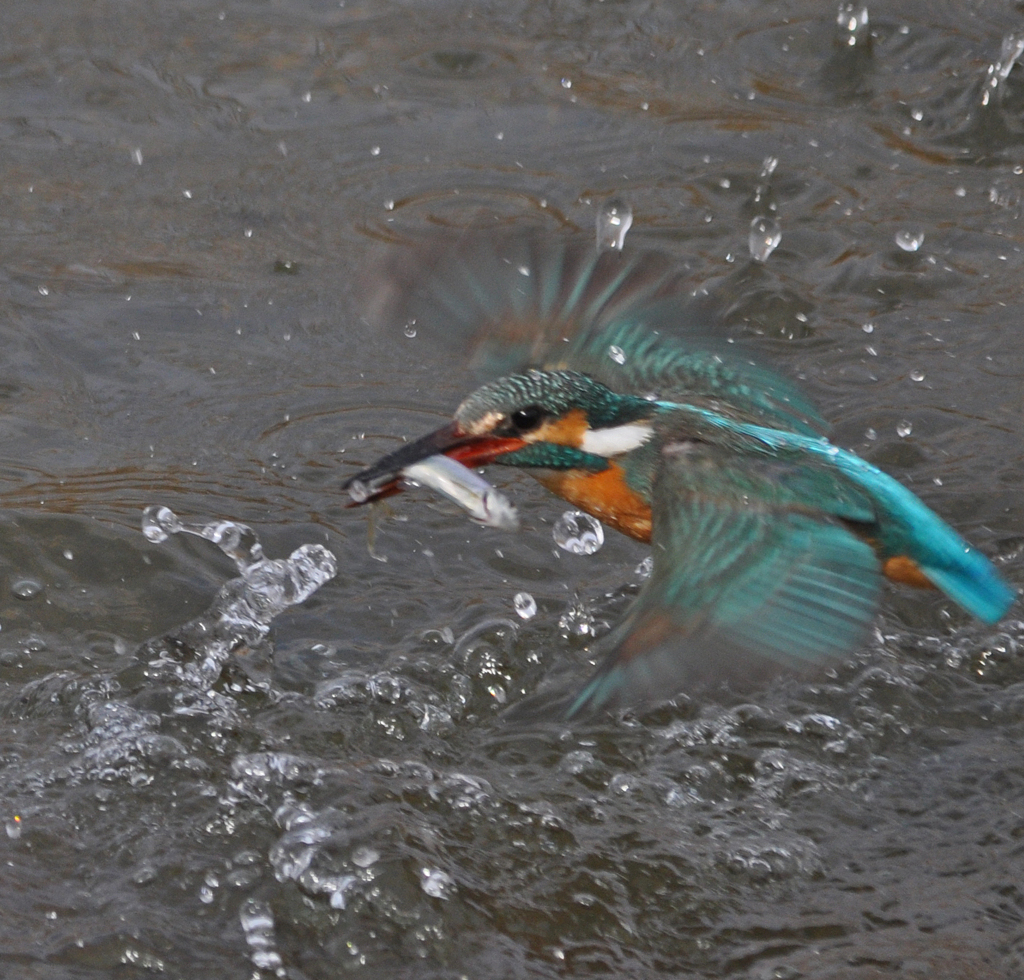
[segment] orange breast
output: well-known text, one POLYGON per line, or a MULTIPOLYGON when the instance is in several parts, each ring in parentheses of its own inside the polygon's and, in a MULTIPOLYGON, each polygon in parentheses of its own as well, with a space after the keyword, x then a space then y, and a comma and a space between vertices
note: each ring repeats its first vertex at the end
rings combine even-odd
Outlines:
POLYGON ((626 484, 622 467, 611 461, 606 469, 597 473, 580 470, 549 472, 537 476, 538 480, 550 490, 570 503, 623 533, 641 541, 649 542, 651 533, 651 509, 647 501, 626 484))

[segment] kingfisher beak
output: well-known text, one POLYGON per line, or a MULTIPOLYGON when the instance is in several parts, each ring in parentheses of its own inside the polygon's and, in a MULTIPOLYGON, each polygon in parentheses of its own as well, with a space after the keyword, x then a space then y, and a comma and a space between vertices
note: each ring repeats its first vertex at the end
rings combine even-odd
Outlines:
POLYGON ((407 469, 433 456, 444 455, 470 468, 486 465, 502 454, 522 448, 527 443, 519 438, 466 434, 454 421, 383 457, 374 464, 345 481, 341 488, 350 492, 355 505, 371 502, 400 492, 402 479, 407 469))

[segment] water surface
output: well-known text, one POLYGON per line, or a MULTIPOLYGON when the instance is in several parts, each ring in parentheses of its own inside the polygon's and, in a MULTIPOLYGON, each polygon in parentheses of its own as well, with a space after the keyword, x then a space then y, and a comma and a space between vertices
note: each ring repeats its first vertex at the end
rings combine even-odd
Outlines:
POLYGON ((740 706, 685 699, 641 716, 523 730, 501 724, 500 712, 567 664, 588 671, 587 644, 635 595, 644 548, 610 533, 596 556, 556 550, 550 530, 565 508, 525 477, 502 478, 524 517, 520 535, 479 528, 428 494, 407 495, 378 523, 371 556, 364 513, 346 510, 338 485, 358 467, 450 414, 468 380, 420 336, 376 331, 362 318, 368 263, 384 242, 481 221, 589 233, 604 202, 617 197, 633 209, 626 247, 660 247, 723 301, 723 320, 805 384, 835 427, 835 438, 906 482, 1021 584, 1024 312, 1020 219, 1024 184, 1024 76, 1012 60, 1021 14, 1014 3, 891 3, 840 27, 835 3, 464 3, 7 0, 0 15, 0 357, 0 702, 4 887, 0 891, 0 972, 9 977, 482 977, 1017 977, 1023 975, 1024 676, 1019 619, 984 628, 935 595, 888 590, 874 639, 825 684, 783 684, 740 706), (316 543, 338 556, 338 576, 276 619, 268 641, 227 659, 213 678, 182 669, 161 637, 198 618, 237 569, 207 540, 147 541, 139 521, 151 503, 193 520, 229 519, 250 524, 272 559, 316 543), (763 262, 751 262, 748 240, 756 218, 777 221, 782 238, 763 262), (520 592, 537 602, 533 619, 515 615, 520 592))

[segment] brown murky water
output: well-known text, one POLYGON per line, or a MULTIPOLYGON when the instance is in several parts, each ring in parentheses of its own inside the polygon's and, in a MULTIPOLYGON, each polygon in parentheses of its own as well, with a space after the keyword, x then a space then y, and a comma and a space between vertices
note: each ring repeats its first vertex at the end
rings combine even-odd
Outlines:
POLYGON ((690 701, 599 725, 510 730, 498 713, 566 662, 588 670, 586 643, 633 595, 645 549, 614 536, 589 559, 554 550, 549 526, 565 508, 524 477, 507 484, 527 527, 516 537, 472 526, 452 507, 411 494, 379 525, 371 558, 363 513, 344 510, 339 483, 360 465, 451 412, 467 380, 419 336, 379 335, 360 318, 367 262, 384 241, 482 219, 589 230, 603 201, 619 195, 635 212, 626 247, 658 246, 726 300, 724 317, 807 385, 843 444, 890 470, 1022 582, 1022 526, 1024 75, 1007 60, 1024 25, 1015 3, 899 3, 871 9, 867 33, 839 29, 835 3, 609 3, 185 2, 6 0, 0 54, 0 723, 2 735, 0 975, 35 980, 104 977, 508 977, 995 978, 1024 976, 1024 660, 1017 617, 991 629, 969 621, 937 596, 890 590, 875 639, 827 685, 783 685, 740 707, 690 701), (211 543, 179 537, 154 545, 138 529, 145 505, 162 503, 187 519, 246 521, 274 559, 312 542, 338 555, 337 578, 275 620, 269 641, 206 680, 138 648, 199 614, 236 570, 211 543), (749 261, 750 220, 765 213, 779 220, 782 242, 763 264, 749 261), (527 591, 539 607, 529 622, 515 616, 512 596, 527 591))

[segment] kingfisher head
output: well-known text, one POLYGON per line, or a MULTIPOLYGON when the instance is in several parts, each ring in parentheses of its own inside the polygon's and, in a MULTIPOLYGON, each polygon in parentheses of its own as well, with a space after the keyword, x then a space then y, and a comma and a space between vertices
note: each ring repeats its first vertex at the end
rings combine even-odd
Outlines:
POLYGON ((541 470, 598 472, 607 468, 609 459, 626 454, 648 442, 653 433, 652 420, 658 404, 638 396, 619 394, 583 373, 569 370, 533 370, 487 383, 469 395, 457 409, 452 422, 386 456, 345 483, 345 489, 358 482, 368 490, 367 502, 397 492, 403 470, 432 455, 443 454, 471 468, 493 463, 541 470))

